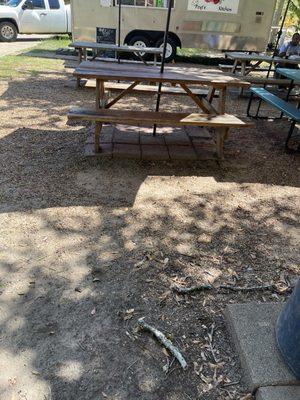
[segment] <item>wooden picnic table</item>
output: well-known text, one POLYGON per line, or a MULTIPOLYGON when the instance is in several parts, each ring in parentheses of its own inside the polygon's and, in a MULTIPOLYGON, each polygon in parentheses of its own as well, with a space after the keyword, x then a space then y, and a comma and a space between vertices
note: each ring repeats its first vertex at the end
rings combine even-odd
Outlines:
POLYGON ((230 76, 215 70, 196 71, 195 68, 191 73, 191 69, 182 67, 166 67, 164 73, 160 73, 158 69, 154 67, 139 65, 120 64, 96 62, 84 61, 75 69, 74 75, 78 78, 96 79, 96 91, 97 101, 103 106, 105 103, 105 82, 112 81, 124 81, 132 83, 114 99, 109 103, 105 105, 108 109, 126 95, 133 91, 134 88, 141 83, 154 83, 171 84, 181 87, 185 92, 197 105, 203 112, 222 114, 226 113, 226 94, 229 87, 249 88, 251 84, 242 81, 236 77, 230 76), (192 92, 194 91, 188 87, 191 85, 204 86, 208 86, 210 90, 206 98, 201 99, 192 92), (219 90, 219 102, 217 110, 211 105, 216 90, 219 90))
POLYGON ((166 67, 162 74, 158 68, 148 66, 85 61, 75 69, 74 75, 78 78, 96 79, 96 106, 95 110, 79 109, 74 109, 69 112, 68 118, 75 120, 87 120, 95 122, 95 153, 100 153, 100 134, 103 123, 116 123, 126 125, 138 125, 183 126, 190 125, 202 127, 206 126, 215 128, 217 136, 217 150, 218 158, 222 159, 224 142, 228 135, 229 129, 233 127, 245 127, 250 126, 233 115, 226 114, 226 96, 228 87, 240 87, 249 88, 250 84, 232 76, 228 76, 217 70, 205 70, 177 67, 166 67), (178 86, 189 96, 198 107, 200 112, 192 114, 187 113, 161 112, 126 110, 111 110, 111 108, 125 96, 133 91, 140 83, 159 83, 178 86), (128 87, 107 103, 105 93, 105 84, 110 81, 128 82, 128 87), (190 85, 210 87, 206 97, 200 97, 195 94, 190 85), (217 89, 219 93, 219 102, 216 109, 212 103, 217 89))
POLYGON ((83 60, 87 60, 87 49, 95 50, 96 54, 93 58, 94 60, 98 55, 99 53, 107 51, 112 51, 116 53, 135 53, 146 66, 147 64, 143 57, 143 53, 150 54, 154 55, 154 65, 157 65, 157 56, 161 56, 163 52, 163 48, 148 47, 144 47, 121 45, 100 43, 81 41, 75 41, 68 46, 78 49, 79 53, 79 62, 80 64, 83 60))
POLYGON ((273 57, 268 55, 255 53, 249 54, 244 53, 240 52, 226 52, 225 55, 234 61, 233 65, 230 72, 233 74, 237 74, 237 72, 240 68, 240 75, 243 77, 248 75, 254 71, 259 71, 259 68, 262 63, 275 64, 279 64, 300 65, 300 58, 296 60, 292 59, 286 59, 278 57, 273 57))

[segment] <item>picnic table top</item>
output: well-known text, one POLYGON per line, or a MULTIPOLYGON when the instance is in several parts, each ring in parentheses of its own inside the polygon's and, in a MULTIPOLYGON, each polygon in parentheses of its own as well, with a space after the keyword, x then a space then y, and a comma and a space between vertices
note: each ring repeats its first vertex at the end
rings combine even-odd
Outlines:
POLYGON ((218 70, 180 67, 166 67, 164 73, 161 73, 159 69, 150 66, 107 63, 99 62, 83 61, 75 70, 74 75, 78 77, 84 77, 96 79, 107 80, 137 81, 146 82, 178 83, 181 84, 198 84, 219 87, 250 87, 250 83, 243 81, 238 78, 231 75, 227 75, 218 70))
POLYGON ((273 62, 277 63, 296 64, 294 65, 300 64, 300 58, 295 60, 291 59, 286 59, 279 57, 273 57, 269 55, 263 54, 259 54, 255 53, 251 54, 247 54, 242 52, 225 52, 226 56, 234 60, 247 61, 258 61, 273 62))
POLYGON ((298 83, 300 83, 300 70, 298 69, 279 68, 278 68, 277 70, 279 74, 284 76, 298 83))
POLYGON ((109 44, 92 42, 80 41, 75 41, 69 45, 70 47, 79 48, 87 48, 101 50, 109 50, 119 52, 140 52, 152 54, 156 54, 160 55, 164 52, 162 48, 152 47, 147 47, 143 48, 136 46, 131 46, 123 45, 119 46, 116 44, 109 44))

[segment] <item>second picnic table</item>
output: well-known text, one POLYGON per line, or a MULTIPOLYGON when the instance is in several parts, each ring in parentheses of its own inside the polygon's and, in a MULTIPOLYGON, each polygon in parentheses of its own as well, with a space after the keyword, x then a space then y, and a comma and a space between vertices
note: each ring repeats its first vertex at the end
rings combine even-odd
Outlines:
POLYGON ((224 141, 230 127, 241 127, 249 125, 232 115, 226 115, 226 96, 228 87, 238 87, 249 88, 250 84, 239 79, 214 70, 207 70, 203 71, 187 68, 167 67, 162 74, 157 68, 149 66, 84 61, 76 68, 74 75, 78 78, 96 79, 96 111, 82 109, 69 112, 69 119, 89 120, 96 122, 95 141, 95 152, 99 152, 99 135, 104 122, 134 125, 138 124, 176 126, 188 125, 201 126, 210 126, 218 129, 218 156, 222 158, 224 141), (141 82, 150 84, 157 83, 179 86, 187 96, 191 98, 201 111, 201 114, 162 112, 158 113, 149 111, 119 110, 108 110, 126 95, 132 92, 141 82), (112 100, 106 103, 105 94, 105 83, 109 81, 123 81, 128 82, 128 86, 112 100), (204 86, 208 87, 206 96, 199 96, 194 93, 192 86, 204 86), (217 90, 219 94, 219 102, 216 109, 212 103, 217 90))
POLYGON ((83 60, 87 60, 87 50, 89 49, 94 50, 95 54, 93 58, 97 57, 99 53, 102 53, 106 51, 111 51, 117 53, 132 53, 136 54, 139 59, 146 65, 147 64, 142 54, 152 54, 154 57, 154 65, 157 65, 157 57, 162 55, 164 49, 153 47, 143 47, 123 45, 111 44, 81 41, 77 41, 70 44, 69 46, 78 49, 78 59, 80 64, 83 60))
POLYGON ((243 77, 248 75, 254 71, 259 71, 259 67, 260 67, 262 63, 275 64, 279 64, 300 65, 300 58, 296 60, 290 59, 286 59, 278 57, 273 57, 268 55, 255 53, 249 54, 244 53, 240 52, 226 52, 225 55, 234 61, 230 72, 233 74, 237 73, 239 66, 241 69, 241 76, 243 77), (254 62, 254 64, 250 63, 254 62))

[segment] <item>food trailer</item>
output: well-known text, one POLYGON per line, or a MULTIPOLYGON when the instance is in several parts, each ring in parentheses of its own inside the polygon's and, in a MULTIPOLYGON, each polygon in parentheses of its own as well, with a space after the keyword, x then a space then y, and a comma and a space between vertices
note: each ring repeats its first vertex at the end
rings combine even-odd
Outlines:
MULTIPOLYGON (((167 53, 167 59, 171 60, 175 56, 177 47, 221 50, 264 51, 267 46, 275 13, 277 0, 175 0, 172 15, 167 53)), ((167 10, 167 0, 122 0, 122 13, 120 34, 122 43, 144 47, 162 46, 167 10)), ((116 43, 118 35, 119 0, 71 0, 73 24, 73 40, 80 41, 91 41, 116 43)))

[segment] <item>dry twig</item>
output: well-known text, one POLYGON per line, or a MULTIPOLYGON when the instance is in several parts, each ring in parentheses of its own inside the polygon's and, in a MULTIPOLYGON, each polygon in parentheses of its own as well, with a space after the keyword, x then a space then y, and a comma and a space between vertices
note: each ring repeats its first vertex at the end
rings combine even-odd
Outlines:
POLYGON ((173 286, 172 289, 172 290, 180 294, 187 294, 191 293, 195 291, 202 291, 215 289, 210 285, 194 285, 196 286, 186 287, 173 286))
POLYGON ((270 285, 254 286, 244 287, 240 287, 229 285, 220 285, 219 287, 220 289, 224 289, 232 291, 249 292, 260 291, 273 290, 275 289, 274 285, 270 285))
POLYGON ((138 319, 138 324, 143 330, 151 332, 158 340, 162 344, 167 348, 178 361, 183 369, 187 369, 187 363, 184 358, 180 352, 173 344, 169 339, 167 339, 165 335, 161 332, 155 328, 146 323, 143 318, 138 319))
POLYGON ((196 286, 186 287, 172 286, 172 290, 180 294, 188 294, 196 291, 215 290, 221 289, 239 292, 252 292, 259 291, 276 290, 275 286, 273 285, 252 286, 246 287, 241 287, 230 285, 221 285, 218 287, 214 287, 211 285, 194 285, 196 286))

